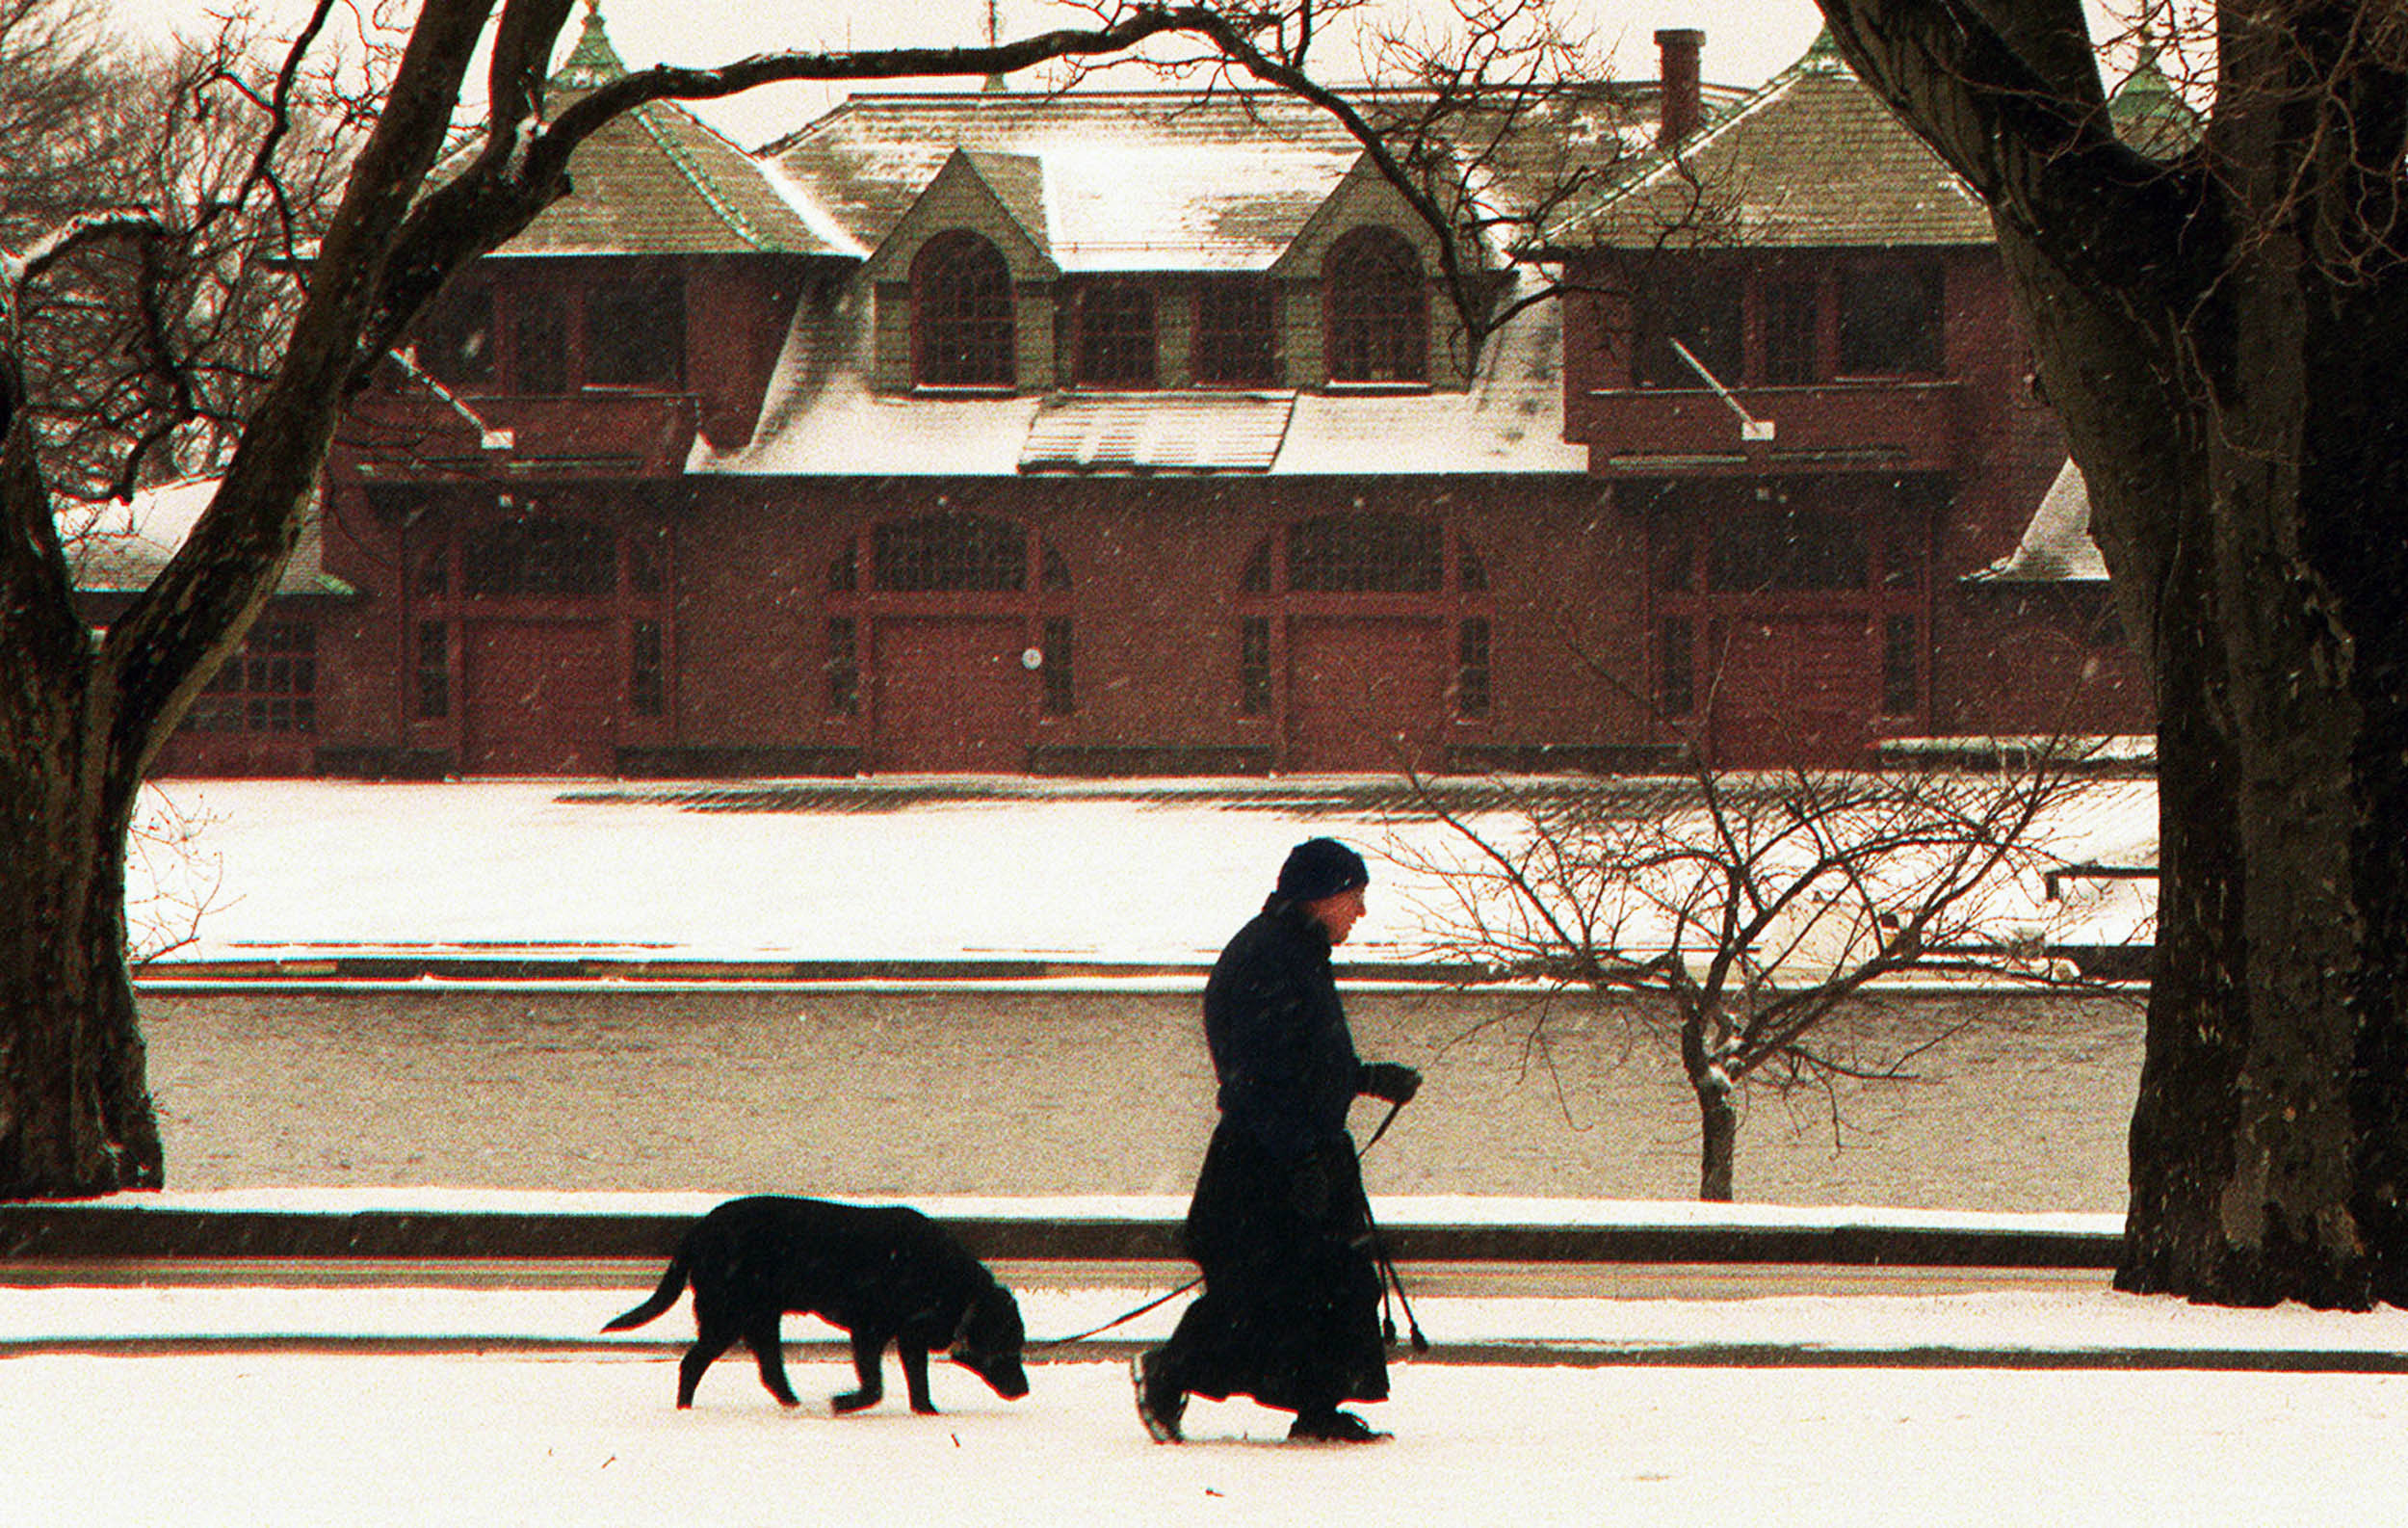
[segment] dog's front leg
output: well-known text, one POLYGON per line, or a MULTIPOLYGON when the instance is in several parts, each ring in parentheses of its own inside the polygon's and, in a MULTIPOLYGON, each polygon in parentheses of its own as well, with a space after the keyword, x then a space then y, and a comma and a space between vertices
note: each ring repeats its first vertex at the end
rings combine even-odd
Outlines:
POLYGON ((851 1334, 851 1352, 859 1387, 854 1391, 836 1395, 831 1402, 831 1409, 838 1414, 843 1414, 875 1406, 882 1397, 881 1362, 887 1337, 885 1332, 866 1330, 855 1330, 851 1334))
POLYGON ((922 1414, 934 1414, 938 1411, 931 1399, 929 1384, 928 1351, 901 1339, 898 1343, 898 1354, 906 1383, 907 1396, 912 1411, 922 1414))

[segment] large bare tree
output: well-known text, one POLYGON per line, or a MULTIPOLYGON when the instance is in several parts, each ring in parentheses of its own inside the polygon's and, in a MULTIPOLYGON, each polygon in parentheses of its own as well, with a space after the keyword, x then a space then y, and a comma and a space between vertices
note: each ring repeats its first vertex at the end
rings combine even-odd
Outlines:
MULTIPOLYGON (((1888 978, 1977 978, 2071 988, 2090 987, 2078 969, 2047 959, 2042 931, 2050 872, 2065 869, 2099 793, 2123 788, 2087 774, 2076 750, 2045 747, 1997 751, 1990 769, 1727 773, 1699 762, 1682 778, 1498 784, 1466 804, 1426 784, 1420 802, 1453 830, 1436 840, 1393 844, 1388 853, 1438 891, 1416 909, 1430 949, 1482 975, 1554 991, 1633 995, 1637 1028, 1675 1050, 1699 1111, 1699 1199, 1733 1199, 1743 1097, 1752 1090, 1829 1089, 1842 1082, 1902 1080, 1935 1039, 1887 1043, 1852 1020, 1880 1008, 1888 978)), ((1544 1028, 1549 1005, 1528 1021, 1544 1028)))
POLYGON ((2403 153, 2408 151, 2408 9, 2345 0, 2211 0, 2135 18, 2204 65, 2206 121, 2194 144, 2159 157, 2118 139, 2081 0, 1819 0, 1846 59, 1986 199, 2030 326, 2041 382, 2063 420, 2123 617, 2153 675, 2159 721, 2162 886, 2146 1061, 2132 1134, 2132 1199, 2120 1286, 2228 1304, 2408 1302, 2408 1036, 2400 989, 2408 946, 2408 624, 2398 618, 2408 563, 2408 277, 2403 261, 2403 153))
MULTIPOLYGON (((757 55, 718 68, 651 67, 556 103, 544 85, 572 0, 423 0, 357 113, 361 135, 331 159, 290 152, 308 130, 304 106, 329 31, 373 32, 367 21, 333 29, 339 0, 320 0, 290 45, 260 69, 207 72, 217 109, 247 114, 243 149, 215 170, 162 174, 117 205, 14 209, 0 256, 0 1197, 85 1195, 161 1183, 165 1173, 125 956, 125 845, 144 771, 216 668, 242 641, 291 553, 339 414, 451 275, 517 232, 568 189, 572 151, 606 121, 651 99, 713 99, 771 82, 1007 74, 1048 60, 1105 57, 1177 34, 1269 66, 1297 63, 1310 31, 1302 7, 1115 4, 1086 26, 984 46, 757 55), (34 346, 45 309, 129 303, 114 320, 143 341, 126 348, 116 481, 129 487, 185 430, 222 423, 222 484, 180 552, 97 640, 79 617, 56 516, 64 491, 85 483, 91 463, 61 446, 55 367, 34 346), (184 343, 225 313, 208 240, 243 218, 273 231, 285 218, 297 175, 331 163, 342 174, 302 259, 272 262, 298 282, 289 303, 267 305, 268 346, 229 372, 207 347, 184 343), (465 105, 470 123, 464 147, 453 132, 465 105)), ((0 76, 0 118, 17 111, 0 76)))

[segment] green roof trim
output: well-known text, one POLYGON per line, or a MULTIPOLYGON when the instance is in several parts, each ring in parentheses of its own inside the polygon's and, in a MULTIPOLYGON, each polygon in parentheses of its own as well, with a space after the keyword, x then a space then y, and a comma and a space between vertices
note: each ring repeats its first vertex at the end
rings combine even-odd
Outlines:
POLYGON ((566 58, 548 83, 552 89, 588 90, 626 77, 629 71, 608 38, 600 11, 600 0, 587 0, 587 13, 579 38, 566 58))

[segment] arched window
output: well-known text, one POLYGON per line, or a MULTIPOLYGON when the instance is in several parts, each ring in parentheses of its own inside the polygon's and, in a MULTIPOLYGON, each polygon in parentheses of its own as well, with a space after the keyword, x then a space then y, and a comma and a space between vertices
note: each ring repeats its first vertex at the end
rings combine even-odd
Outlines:
POLYGON ((877 589, 889 592, 1013 592, 1028 589, 1028 537, 1024 530, 1009 522, 977 514, 947 513, 879 525, 875 532, 873 562, 877 589))
POLYGON ((1420 593, 1439 591, 1444 585, 1444 540, 1438 523, 1430 519, 1399 514, 1350 513, 1313 517, 1295 524, 1288 533, 1288 586, 1291 591, 1322 593, 1420 593))
POLYGON ((973 233, 957 230, 935 237, 921 249, 911 268, 915 381, 927 386, 1011 387, 1017 381, 1011 273, 995 245, 973 233))
POLYGON ((1426 382, 1428 379, 1427 337, 1427 298, 1419 252, 1403 237, 1385 227, 1368 226, 1351 231, 1333 248, 1324 266, 1327 284, 1327 356, 1330 381, 1337 382, 1426 382))

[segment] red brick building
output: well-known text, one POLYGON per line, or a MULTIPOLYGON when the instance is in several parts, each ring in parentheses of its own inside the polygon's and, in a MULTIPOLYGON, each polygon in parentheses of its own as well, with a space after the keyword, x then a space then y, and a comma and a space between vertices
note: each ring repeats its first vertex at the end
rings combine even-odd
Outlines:
MULTIPOLYGON (((1599 90, 1588 128, 1651 142, 1667 111, 1693 165, 1723 154, 1785 195, 1772 237, 1633 264, 1628 237, 1662 180, 1645 171, 1557 231, 1580 297, 1540 301, 1471 356, 1438 284, 1436 245, 1333 123, 1288 100, 1165 93, 857 95, 790 137, 747 155, 674 106, 647 106, 580 151, 574 195, 461 278, 346 430, 324 487, 320 561, 251 644, 307 642, 307 708, 260 709, 258 735, 188 728, 168 769, 413 774, 1207 773, 1647 767, 1692 736, 1731 760, 1867 760, 1877 741, 1940 732, 2132 730, 2146 723, 2119 650, 2095 634, 2099 598, 2013 556, 2063 457, 2025 384, 2022 347, 1978 211, 1846 75, 1815 59, 1756 93, 1691 89, 1694 54, 1673 34, 1662 95, 1652 86, 1599 90), (1848 224, 1781 219, 1820 198, 1864 214, 1848 224), (1733 404, 1773 426, 1770 440, 1741 439, 1733 404), (1668 347, 1674 337, 1732 393, 1726 401, 1668 347)), ((592 15, 562 79, 571 89, 618 66, 592 15)))

